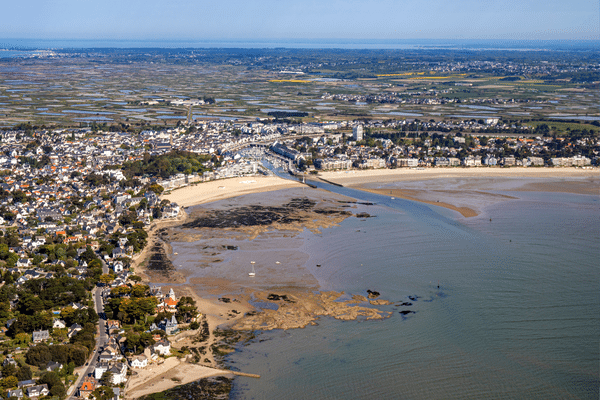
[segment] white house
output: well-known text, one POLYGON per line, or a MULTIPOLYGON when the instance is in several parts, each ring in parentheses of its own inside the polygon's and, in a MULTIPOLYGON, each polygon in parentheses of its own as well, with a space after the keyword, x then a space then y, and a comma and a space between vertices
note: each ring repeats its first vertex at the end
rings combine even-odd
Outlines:
POLYGON ((35 343, 40 343, 40 342, 48 340, 50 337, 48 330, 42 330, 38 331, 34 331, 32 334, 32 341, 35 343))
POLYGON ((154 345, 153 347, 155 351, 156 352, 164 356, 170 354, 170 343, 167 339, 163 339, 154 345))
POLYGON ((30 387, 26 389, 27 393, 27 396, 31 398, 35 397, 39 397, 46 396, 49 394, 49 390, 47 384, 41 384, 43 385, 38 385, 30 387))
POLYGON ((112 373, 112 382, 114 385, 118 385, 122 383, 125 383, 127 379, 127 365, 124 363, 117 363, 115 364, 107 370, 112 373))
POLYGON ((123 271, 124 270, 124 266, 122 262, 120 261, 116 261, 112 266, 113 269, 115 273, 119 273, 123 271))
POLYGON ((7 396, 10 398, 11 398, 15 397, 20 399, 24 397, 24 394, 22 389, 16 389, 14 390, 10 390, 7 392, 7 396))
POLYGON ((131 368, 145 368, 148 364, 148 358, 144 355, 141 355, 131 358, 130 363, 131 368))
POLYGON ((66 322, 60 319, 56 318, 53 320, 53 328, 57 329, 61 329, 66 328, 66 322))
POLYGON ((102 362, 97 364, 94 370, 94 378, 98 380, 102 378, 102 376, 110 367, 108 363, 102 362))

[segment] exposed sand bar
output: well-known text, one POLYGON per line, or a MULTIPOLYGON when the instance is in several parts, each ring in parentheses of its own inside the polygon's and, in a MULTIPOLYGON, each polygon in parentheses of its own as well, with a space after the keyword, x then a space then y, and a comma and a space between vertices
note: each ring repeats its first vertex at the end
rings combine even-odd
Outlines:
POLYGON ((318 176, 330 181, 347 186, 351 186, 376 182, 382 183, 391 182, 425 180, 445 178, 588 178, 598 181, 600 177, 600 170, 596 168, 583 169, 579 168, 526 168, 518 167, 506 168, 482 167, 480 168, 437 168, 415 169, 405 168, 393 169, 359 170, 328 172, 321 172, 318 176))
POLYGON ((324 180, 361 190, 404 199, 421 202, 457 211, 465 218, 477 216, 482 208, 493 203, 515 199, 516 197, 498 193, 503 191, 518 192, 522 191, 559 192, 592 195, 600 195, 600 171, 596 168, 518 168, 444 168, 377 170, 326 172, 318 174, 324 180))
POLYGON ((230 178, 206 182, 202 182, 194 185, 178 189, 168 194, 161 196, 162 199, 166 199, 179 205, 185 207, 216 201, 229 198, 253 193, 266 192, 296 187, 301 187, 304 185, 294 181, 272 176, 253 176, 249 177, 230 178))

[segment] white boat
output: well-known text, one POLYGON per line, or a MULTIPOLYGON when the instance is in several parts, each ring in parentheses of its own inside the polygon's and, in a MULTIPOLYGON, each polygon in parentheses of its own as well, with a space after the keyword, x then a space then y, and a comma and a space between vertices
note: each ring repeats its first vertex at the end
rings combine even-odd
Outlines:
POLYGON ((251 277, 254 277, 256 275, 255 272, 254 266, 255 262, 253 261, 251 261, 252 267, 252 271, 247 274, 251 277))

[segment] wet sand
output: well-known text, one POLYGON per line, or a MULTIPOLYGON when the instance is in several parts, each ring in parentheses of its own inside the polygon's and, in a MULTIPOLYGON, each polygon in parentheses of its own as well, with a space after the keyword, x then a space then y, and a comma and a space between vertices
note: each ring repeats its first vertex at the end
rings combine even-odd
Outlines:
POLYGON ((600 195, 600 173, 599 169, 561 168, 430 168, 426 169, 406 169, 326 172, 320 173, 319 177, 330 182, 365 191, 424 203, 450 209, 459 213, 466 218, 477 216, 485 206, 502 201, 508 201, 517 197, 500 193, 504 191, 518 192, 523 191, 559 192, 592 195, 600 195))
POLYGON ((204 378, 215 376, 231 376, 231 372, 228 371, 185 362, 175 357, 172 357, 165 360, 165 362, 159 365, 153 365, 144 369, 132 369, 132 375, 127 383, 125 399, 135 399, 148 394, 164 391, 178 385, 186 384, 204 378))
POLYGON ((385 183, 405 181, 420 181, 433 179, 462 178, 535 178, 545 179, 550 178, 563 178, 589 179, 597 183, 600 179, 600 170, 596 168, 547 168, 543 167, 533 168, 513 167, 509 168, 493 167, 469 168, 436 168, 417 169, 407 168, 366 170, 360 170, 321 172, 317 176, 336 183, 349 186, 372 183, 385 183))
MULTIPOLYGON (((159 223, 151 231, 148 248, 137 260, 135 270, 148 281, 163 286, 163 291, 173 287, 178 295, 190 295, 195 298, 199 309, 207 318, 211 332, 220 325, 244 331, 299 328, 314 322, 317 318, 326 315, 341 319, 377 319, 387 317, 388 313, 377 310, 367 301, 337 301, 344 293, 329 292, 319 293, 319 283, 306 267, 308 255, 301 250, 303 240, 300 235, 306 230, 318 235, 322 229, 333 227, 347 218, 355 217, 352 211, 356 209, 355 199, 304 186, 300 188, 281 190, 265 194, 256 193, 189 208, 178 220, 159 223), (267 298, 275 293, 294 299, 281 304, 267 298), (257 313, 254 305, 258 303, 269 303, 279 310, 265 310, 257 313), (249 277, 250 260, 256 260, 256 277, 249 277), (156 264, 162 265, 162 270, 152 269, 152 259, 157 259, 156 264)), ((212 365, 213 356, 208 355, 212 365)))

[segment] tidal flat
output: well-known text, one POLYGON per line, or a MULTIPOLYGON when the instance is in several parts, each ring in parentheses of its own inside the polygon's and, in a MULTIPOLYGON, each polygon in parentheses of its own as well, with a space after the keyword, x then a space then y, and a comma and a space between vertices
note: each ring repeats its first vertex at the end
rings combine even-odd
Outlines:
MULTIPOLYGON (((347 197, 307 187, 246 195, 188 208, 186 219, 180 224, 158 230, 159 244, 154 242, 145 272, 157 283, 182 285, 193 291, 200 297, 209 299, 215 303, 228 303, 238 309, 227 313, 226 324, 233 329, 246 331, 301 328, 314 323, 322 316, 330 316, 340 320, 389 318, 390 312, 377 309, 364 295, 373 288, 364 288, 364 292, 348 294, 332 291, 323 291, 310 270, 322 265, 307 266, 309 255, 302 250, 305 233, 318 236, 322 230, 334 227, 347 218, 366 218, 371 215, 356 207, 356 201, 347 197), (240 316, 239 307, 251 310, 240 316), (255 268, 255 276, 250 276, 251 268, 255 268)), ((386 300, 379 300, 379 305, 386 304, 386 300)))

